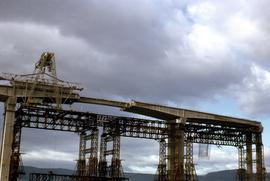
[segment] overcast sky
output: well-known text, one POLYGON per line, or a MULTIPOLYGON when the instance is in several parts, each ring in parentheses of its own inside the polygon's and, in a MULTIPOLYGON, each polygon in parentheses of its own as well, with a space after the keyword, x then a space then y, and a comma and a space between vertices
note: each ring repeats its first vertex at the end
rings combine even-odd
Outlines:
MULTIPOLYGON (((59 77, 65 80, 82 83, 84 88, 83 95, 88 96, 126 100, 137 100, 187 108, 240 117, 255 119, 262 122, 265 128, 263 140, 265 144, 265 154, 269 164, 270 150, 270 124, 268 120, 270 109, 270 28, 269 24, 270 16, 270 1, 264 0, 229 0, 225 1, 215 0, 210 1, 182 0, 76 0, 49 0, 45 1, 37 0, 0 0, 0 72, 20 73, 29 73, 33 71, 33 66, 43 51, 50 51, 55 52, 59 77)), ((73 162, 76 158, 78 150, 78 136, 73 134, 24 129, 22 149, 24 153, 24 161, 26 165, 73 168, 73 162)), ((125 170, 135 172, 149 172, 154 173, 158 158, 158 143, 147 140, 123 139, 122 156, 124 160, 125 170)), ((228 154, 235 149, 219 149, 212 147, 212 159, 205 161, 198 161, 198 174, 221 169, 236 168, 237 163, 235 159, 227 159, 228 154)), ((89 111, 104 111, 105 108, 96 108, 88 107, 89 111)), ((116 112, 115 108, 107 112, 116 112)))

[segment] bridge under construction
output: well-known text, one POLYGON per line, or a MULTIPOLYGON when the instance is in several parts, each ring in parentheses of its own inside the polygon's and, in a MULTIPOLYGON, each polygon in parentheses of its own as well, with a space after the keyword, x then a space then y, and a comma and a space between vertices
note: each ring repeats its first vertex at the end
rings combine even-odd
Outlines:
POLYGON ((135 101, 127 102, 85 97, 80 96, 82 88, 77 84, 64 81, 57 78, 54 53, 44 52, 38 61, 32 74, 21 75, 2 73, 0 77, 0 101, 5 103, 2 142, 1 146, 0 181, 17 181, 21 173, 21 155, 20 151, 21 135, 23 128, 43 129, 78 133, 80 135, 79 152, 75 175, 59 175, 52 173, 45 174, 39 173, 31 173, 29 179, 33 181, 53 180, 102 181, 114 181, 127 180, 124 174, 120 158, 121 144, 121 137, 130 137, 156 140, 159 144, 159 161, 155 181, 197 181, 195 165, 193 161, 193 143, 234 147, 238 149, 238 162, 237 181, 264 181, 266 174, 263 151, 262 134, 263 128, 260 122, 255 121, 208 113, 135 101), (84 112, 65 109, 63 105, 72 103, 90 104, 116 107, 124 111, 154 118, 154 120, 101 114, 92 112, 84 112))

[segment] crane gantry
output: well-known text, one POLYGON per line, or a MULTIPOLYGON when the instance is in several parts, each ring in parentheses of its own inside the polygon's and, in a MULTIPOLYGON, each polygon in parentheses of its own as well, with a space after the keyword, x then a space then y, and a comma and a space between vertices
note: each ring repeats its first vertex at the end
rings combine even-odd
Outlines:
POLYGON ((72 103, 72 100, 79 100, 79 92, 83 90, 79 84, 65 81, 61 80, 57 77, 56 68, 55 58, 54 53, 46 52, 41 54, 40 59, 36 62, 34 71, 32 74, 16 75, 18 74, 0 73, 0 80, 4 80, 9 82, 12 87, 16 90, 20 90, 24 94, 19 97, 19 101, 23 103, 30 104, 40 104, 53 103, 56 107, 60 108, 61 104, 66 103, 72 103), (36 93, 39 92, 39 94, 36 93))

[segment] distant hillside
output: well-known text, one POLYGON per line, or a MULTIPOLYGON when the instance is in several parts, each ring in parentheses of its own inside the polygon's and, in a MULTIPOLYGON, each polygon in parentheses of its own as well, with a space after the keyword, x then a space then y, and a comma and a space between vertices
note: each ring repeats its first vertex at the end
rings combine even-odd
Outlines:
MULTIPOLYGON (((209 173, 205 175, 199 176, 198 177, 199 181, 235 181, 236 177, 236 171, 234 170, 224 170, 226 171, 221 171, 209 173)), ((26 173, 25 178, 24 176, 24 181, 28 181, 28 177, 29 173, 47 173, 50 171, 57 174, 64 174, 69 175, 73 174, 73 170, 64 169, 58 168, 60 169, 57 169, 39 168, 26 166, 25 165, 24 169, 26 173)), ((124 174, 129 178, 129 181, 153 181, 154 179, 154 175, 148 174, 143 174, 129 173, 124 174)), ((270 181, 269 178, 270 175, 268 173, 268 177, 267 181, 270 181)))
POLYGON ((209 173, 205 175, 201 176, 198 176, 199 181, 235 181, 236 179, 236 170, 224 170, 226 171, 221 171, 209 173))
POLYGON ((129 181, 153 181, 154 179, 154 175, 148 174, 140 174, 130 173, 126 173, 125 175, 128 179, 129 177, 129 181))
MULTIPOLYGON (((236 179, 236 170, 223 170, 225 171, 221 171, 209 173, 205 175, 201 176, 198 176, 199 181, 235 181, 236 179)), ((266 180, 266 181, 270 181, 269 178, 270 174, 268 174, 266 180)))

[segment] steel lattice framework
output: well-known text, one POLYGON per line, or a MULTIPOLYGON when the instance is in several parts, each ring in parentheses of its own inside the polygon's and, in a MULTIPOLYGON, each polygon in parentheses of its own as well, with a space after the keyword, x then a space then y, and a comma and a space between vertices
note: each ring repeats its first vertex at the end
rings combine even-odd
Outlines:
MULTIPOLYGON (((244 147, 248 147, 246 143, 253 144, 258 144, 258 138, 260 134, 256 127, 236 124, 227 124, 205 119, 187 119, 184 126, 176 122, 167 122, 159 120, 151 120, 101 114, 86 112, 81 112, 69 110, 58 110, 53 108, 47 107, 28 106, 22 105, 17 109, 14 135, 13 154, 12 159, 13 172, 18 171, 19 161, 19 157, 21 128, 25 127, 29 128, 53 130, 80 133, 80 154, 78 163, 77 175, 82 176, 110 178, 124 178, 121 165, 120 156, 120 136, 129 137, 151 139, 159 141, 161 146, 158 173, 159 176, 157 180, 169 180, 167 174, 171 171, 166 164, 166 160, 170 155, 169 151, 166 153, 166 141, 172 133, 170 127, 179 125, 179 129, 184 130, 184 139, 187 151, 189 151, 186 160, 186 173, 188 173, 188 178, 196 178, 192 155, 192 144, 196 143, 220 145, 232 146, 243 149, 244 147), (104 128, 101 136, 100 157, 99 162, 97 153, 98 147, 98 127, 104 128), (106 158, 108 155, 112 155, 112 160, 109 167, 106 158), (91 141, 90 148, 86 148, 86 141, 91 141), (107 142, 112 142, 112 148, 108 149, 107 142), (87 154, 90 154, 87 159, 86 156, 87 154)), ((245 169, 245 162, 242 157, 239 161, 241 171, 245 169)), ((243 172, 240 172, 240 178, 244 181, 243 172)), ((173 134, 177 133, 177 129, 173 129, 173 134)), ((174 169, 173 173, 178 173, 174 169)))
MULTIPOLYGON (((150 139, 154 139, 158 140, 163 138, 168 137, 168 124, 177 124, 175 123, 166 123, 165 121, 134 118, 117 116, 108 115, 86 112, 81 112, 69 110, 57 110, 52 108, 42 107, 37 107, 21 106, 16 112, 16 117, 17 123, 20 123, 22 127, 41 129, 75 132, 82 132, 85 130, 90 130, 97 127, 104 127, 107 134, 113 134, 115 131, 115 126, 117 126, 119 130, 120 136, 150 139)), ((188 119, 185 125, 184 129, 192 138, 193 143, 198 143, 219 145, 236 146, 246 145, 247 140, 247 133, 257 133, 257 128, 255 127, 234 125, 222 124, 208 120, 204 120, 188 119)), ((252 138, 252 144, 256 143, 255 135, 252 138)))

